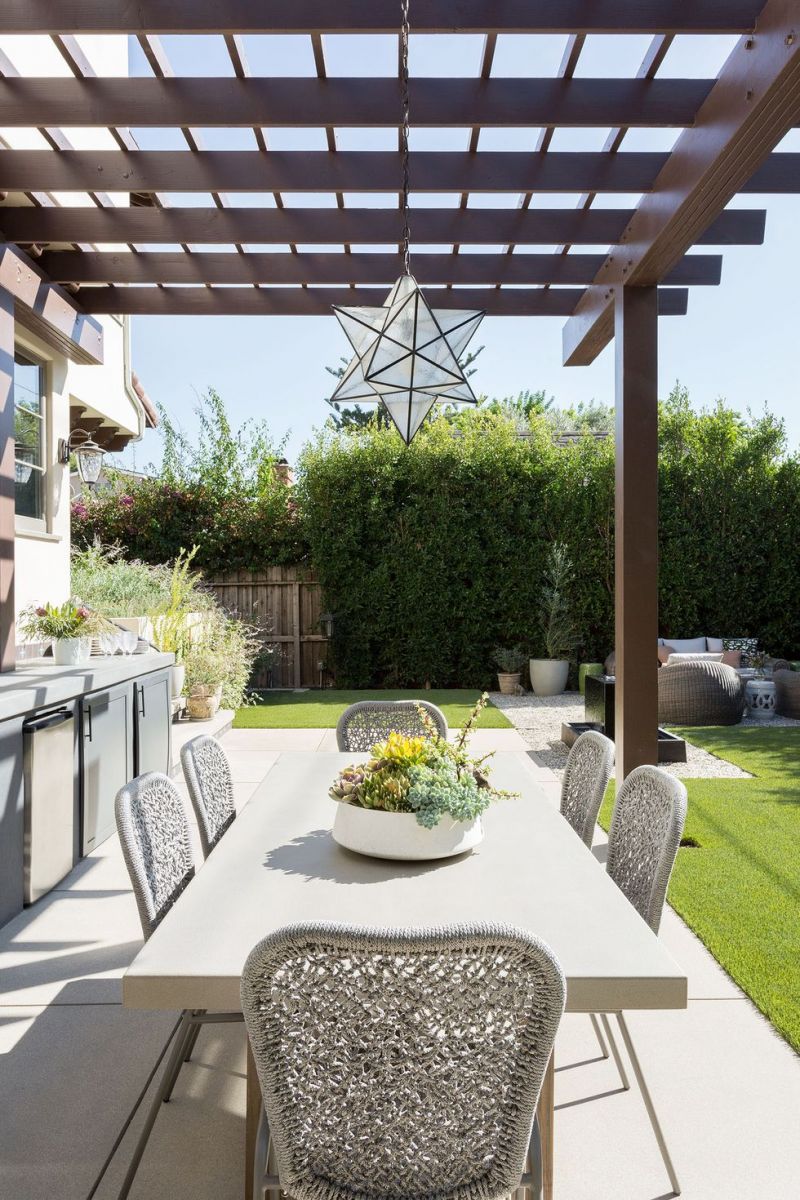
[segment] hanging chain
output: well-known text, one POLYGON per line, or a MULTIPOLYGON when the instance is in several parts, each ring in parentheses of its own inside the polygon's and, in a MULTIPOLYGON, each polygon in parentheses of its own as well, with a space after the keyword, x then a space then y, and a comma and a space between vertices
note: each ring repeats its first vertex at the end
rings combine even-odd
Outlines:
POLYGON ((410 112, 409 81, 409 38, 410 34, 409 11, 409 0, 401 0, 400 70, 402 101, 401 149, 403 177, 401 206, 404 220, 402 240, 402 249, 405 274, 410 275, 410 234, 409 215, 410 161, 409 142, 410 112))

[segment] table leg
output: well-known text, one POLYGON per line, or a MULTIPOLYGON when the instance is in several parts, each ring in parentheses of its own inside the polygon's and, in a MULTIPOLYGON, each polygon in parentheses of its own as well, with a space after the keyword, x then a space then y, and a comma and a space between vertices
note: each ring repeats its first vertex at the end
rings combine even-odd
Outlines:
POLYGON ((538 1104, 538 1110, 541 1144, 543 1192, 543 1200, 553 1200, 554 1190, 554 1096, 555 1072, 553 1051, 544 1078, 538 1104))
POLYGON ((244 1187, 244 1200, 253 1200, 254 1195, 253 1184, 255 1152, 260 1114, 261 1092, 254 1059, 248 1038, 247 1044, 246 1093, 245 1158, 244 1167, 245 1174, 244 1187))

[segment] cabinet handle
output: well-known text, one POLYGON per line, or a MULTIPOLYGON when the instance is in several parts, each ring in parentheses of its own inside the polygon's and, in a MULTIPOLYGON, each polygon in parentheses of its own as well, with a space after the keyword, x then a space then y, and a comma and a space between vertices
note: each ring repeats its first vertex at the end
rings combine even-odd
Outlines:
POLYGON ((146 715, 145 706, 145 690, 143 686, 139 686, 140 702, 140 714, 143 719, 146 715))
POLYGON ((92 740, 92 710, 91 706, 87 706, 84 710, 84 715, 87 719, 87 728, 83 736, 91 742, 92 740))

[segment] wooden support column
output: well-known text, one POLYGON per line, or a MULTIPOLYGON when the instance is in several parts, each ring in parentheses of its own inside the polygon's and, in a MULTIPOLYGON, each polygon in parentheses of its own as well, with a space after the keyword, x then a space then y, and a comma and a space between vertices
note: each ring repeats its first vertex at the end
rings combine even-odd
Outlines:
POLYGON ((616 657, 615 718, 617 785, 637 766, 657 763, 658 505, 657 318, 657 288, 624 286, 616 288, 615 307, 616 375, 615 637, 616 657))
POLYGON ((9 291, 0 287, 0 673, 15 670, 15 606, 14 583, 15 559, 15 507, 14 367, 14 337, 15 333, 14 298, 9 291))

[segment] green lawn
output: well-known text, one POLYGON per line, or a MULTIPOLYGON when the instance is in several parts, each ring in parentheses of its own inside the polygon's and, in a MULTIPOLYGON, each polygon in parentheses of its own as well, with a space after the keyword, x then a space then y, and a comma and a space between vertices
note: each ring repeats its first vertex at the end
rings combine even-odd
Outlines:
MULTIPOLYGON (((280 691, 262 693, 258 703, 238 710, 234 722, 234 728, 335 728, 340 715, 349 704, 364 700, 395 700, 421 698, 441 707, 451 728, 462 725, 480 694, 479 690, 461 689, 430 690, 419 692, 407 690, 345 690, 331 689, 302 692, 280 691)), ((490 702, 484 710, 478 724, 478 728, 506 728, 511 726, 505 715, 490 702)))
MULTIPOLYGON (((689 741, 755 775, 753 779, 688 779, 689 807, 684 838, 694 838, 700 846, 680 848, 669 891, 670 903, 732 977, 794 1048, 800 1051, 800 728, 712 728, 679 730, 689 741)), ((607 796, 600 821, 607 829, 613 800, 607 796)))

